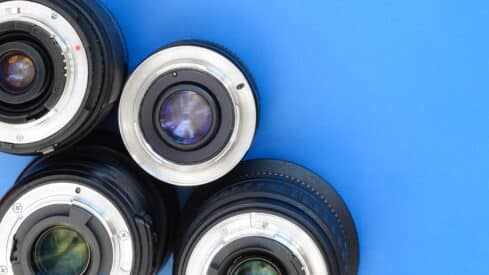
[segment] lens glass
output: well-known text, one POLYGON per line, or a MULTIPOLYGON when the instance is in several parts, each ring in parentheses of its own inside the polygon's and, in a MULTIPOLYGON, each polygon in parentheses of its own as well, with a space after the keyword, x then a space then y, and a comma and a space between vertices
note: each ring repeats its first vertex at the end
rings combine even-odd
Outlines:
POLYGON ((160 126, 169 137, 175 142, 182 145, 192 145, 201 142, 210 133, 213 122, 213 111, 208 101, 200 94, 194 91, 179 91, 168 97, 163 103, 160 109, 160 126))
POLYGON ((37 270, 38 274, 61 275, 79 275, 84 273, 88 267, 90 259, 90 250, 87 243, 80 234, 75 231, 65 227, 56 227, 48 230, 39 237, 36 243, 33 258, 34 262, 34 266, 37 270))
POLYGON ((246 261, 241 264, 236 268, 232 274, 233 275, 278 275, 280 274, 276 267, 273 266, 273 265, 266 261, 258 259, 254 259, 252 260, 246 261))
POLYGON ((22 91, 29 87, 34 80, 36 73, 36 69, 33 60, 29 57, 25 55, 21 54, 11 54, 3 57, 0 62, 0 80, 7 89, 12 92, 17 92, 22 91))

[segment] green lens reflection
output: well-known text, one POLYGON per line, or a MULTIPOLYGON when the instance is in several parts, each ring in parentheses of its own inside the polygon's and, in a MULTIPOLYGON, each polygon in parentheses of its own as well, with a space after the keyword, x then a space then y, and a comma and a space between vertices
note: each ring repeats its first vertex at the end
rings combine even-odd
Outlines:
POLYGON ((278 270, 273 265, 266 261, 257 259, 255 260, 256 259, 252 260, 251 260, 244 262, 238 266, 235 270, 232 275, 278 275, 280 274, 278 270))
POLYGON ((90 260, 90 249, 88 244, 79 233, 66 227, 54 227, 41 234, 36 243, 33 257, 34 267, 39 274, 54 275, 81 275, 87 270, 90 260))

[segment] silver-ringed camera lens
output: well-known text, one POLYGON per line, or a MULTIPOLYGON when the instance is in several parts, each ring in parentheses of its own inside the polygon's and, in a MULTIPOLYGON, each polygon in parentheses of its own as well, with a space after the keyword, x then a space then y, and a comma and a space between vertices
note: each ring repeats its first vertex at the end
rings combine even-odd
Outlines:
POLYGON ((223 176, 231 170, 242 160, 252 143, 257 125, 257 109, 256 88, 250 75, 238 59, 221 47, 200 41, 191 41, 174 44, 159 51, 148 58, 137 68, 128 81, 123 91, 119 109, 119 124, 124 142, 133 159, 147 172, 162 181, 177 185, 188 186, 206 184, 223 176))
POLYGON ((126 73, 126 57, 124 41, 117 25, 107 10, 96 0, 75 0, 71 1, 57 0, 22 0, 20 1, 0 1, 0 151, 17 154, 33 154, 48 153, 62 147, 66 147, 80 140, 87 135, 110 110, 120 93, 126 73))
POLYGON ((356 275, 358 271, 358 240, 354 222, 344 202, 329 184, 308 170, 287 162, 271 160, 256 160, 241 163, 236 169, 212 185, 203 187, 190 201, 181 226, 183 233, 179 239, 175 255, 174 275, 246 275, 253 274, 276 275, 356 275))
POLYGON ((27 275, 47 274, 52 275, 85 275, 106 274, 115 275, 152 274, 158 270, 164 258, 168 232, 167 225, 166 206, 161 197, 159 187, 153 183, 153 179, 138 170, 137 166, 123 154, 107 147, 96 145, 84 145, 59 154, 51 154, 33 162, 22 174, 15 185, 2 200, 0 204, 0 264, 2 275, 22 274, 27 275))

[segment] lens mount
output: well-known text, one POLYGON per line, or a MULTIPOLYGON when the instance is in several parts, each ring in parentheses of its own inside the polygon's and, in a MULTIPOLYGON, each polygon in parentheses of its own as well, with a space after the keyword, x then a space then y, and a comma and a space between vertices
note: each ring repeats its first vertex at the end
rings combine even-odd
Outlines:
POLYGON ((56 104, 60 98, 66 82, 65 59, 58 44, 53 42, 50 33, 32 23, 17 21, 9 21, 0 24, 0 41, 2 54, 7 55, 12 52, 18 52, 32 58, 36 71, 33 83, 28 87, 20 92, 13 93, 4 88, 0 90, 0 122, 15 125, 19 125, 37 119, 48 113, 56 104))
MULTIPOLYGON (((204 274, 201 270, 208 270, 212 269, 211 265, 207 265, 213 262, 214 256, 225 247, 231 245, 235 242, 249 237, 258 238, 262 238, 268 241, 273 241, 285 247, 300 263, 300 267, 304 269, 304 274, 329 274, 328 267, 320 248, 308 232, 303 229, 296 223, 273 213, 259 212, 246 212, 224 219, 206 231, 195 245, 188 259, 188 264, 184 274, 204 274)), ((245 250, 240 252, 245 254, 245 250)))
MULTIPOLYGON (((105 147, 81 146, 60 154, 50 155, 34 162, 25 170, 14 187, 0 203, 0 230, 5 233, 0 236, 0 266, 7 270, 6 275, 17 274, 33 275, 44 274, 35 260, 36 249, 43 235, 54 228, 64 228, 78 234, 89 249, 89 264, 84 274, 90 275, 103 274, 119 275, 128 274, 150 274, 158 269, 164 259, 167 236, 166 206, 159 196, 159 191, 149 177, 139 172, 134 164, 123 155, 105 147)), ((58 274, 52 270, 48 274, 58 274)), ((80 260, 80 269, 84 262, 80 260)), ((65 267, 72 268, 73 264, 65 267)))
MULTIPOLYGON (((87 247, 88 258, 83 269, 89 274, 101 271, 107 273, 110 271, 110 263, 118 259, 113 256, 113 247, 110 241, 110 235, 106 233, 104 226, 112 226, 113 224, 101 222, 88 210, 79 206, 64 204, 58 204, 44 207, 28 216, 22 223, 16 233, 15 238, 14 258, 12 268, 15 274, 52 274, 39 260, 36 256, 40 256, 39 245, 45 235, 53 230, 62 228, 75 232, 83 239, 87 247)), ((73 268, 73 266, 66 266, 65 268, 73 268)))
POLYGON ((161 76, 152 86, 148 91, 142 102, 140 118, 140 122, 143 138, 160 157, 182 166, 187 165, 198 164, 210 160, 223 151, 224 148, 228 143, 233 131, 235 122, 234 107, 226 89, 220 85, 218 81, 207 74, 196 70, 179 69, 167 74, 161 76), (200 141, 190 145, 178 144, 173 138, 163 131, 160 121, 160 109, 163 103, 170 97, 176 93, 187 90, 196 93, 206 101, 212 114, 212 123, 207 134, 200 141), (197 85, 192 83, 198 83, 206 88, 197 85))
POLYGON ((245 161, 230 173, 212 185, 206 185, 191 198, 184 214, 187 219, 183 221, 181 226, 183 233, 179 240, 175 254, 175 275, 196 274, 234 275, 235 270, 263 269, 270 274, 304 275, 356 275, 358 271, 358 238, 353 220, 344 202, 329 184, 313 173, 301 167, 287 162, 272 160, 245 161), (259 259, 252 264, 242 265, 251 259, 259 259))
MULTIPOLYGON (((16 270, 20 274, 36 274, 30 263, 30 252, 36 238, 46 229, 56 225, 63 225, 73 228, 77 223, 67 221, 68 217, 62 220, 49 220, 44 219, 42 224, 38 225, 32 229, 28 227, 29 221, 37 212, 53 206, 80 209, 92 216, 96 217, 97 221, 101 223, 106 230, 106 237, 112 241, 111 248, 115 252, 109 262, 118 263, 110 268, 110 274, 116 274, 120 270, 130 270, 134 256, 134 241, 130 235, 124 242, 118 236, 119 232, 129 232, 129 227, 125 218, 114 203, 109 200, 100 192, 76 182, 51 182, 29 191, 14 202, 2 218, 0 225, 0 231, 8 233, 0 235, 0 265, 6 266, 17 275, 16 270), (23 241, 19 247, 18 262, 11 263, 11 254, 19 244, 18 240, 23 241), (22 233, 23 227, 31 233, 27 235, 22 233), (28 237, 24 239, 13 238, 14 235, 28 237)), ((89 232, 87 229, 82 231, 89 232)))
POLYGON ((122 95, 119 110, 119 125, 124 142, 133 159, 147 172, 162 181, 181 186, 192 186, 206 184, 223 176, 238 164, 251 146, 257 125, 257 105, 254 84, 247 72, 236 58, 214 45, 194 42, 182 42, 159 51, 144 61, 135 71, 127 82, 122 95), (189 146, 180 146, 162 136, 155 122, 155 113, 161 105, 163 98, 177 85, 191 85, 198 86, 211 96, 210 108, 214 109, 213 114, 218 113, 218 123, 215 132, 211 132, 203 142, 189 146), (216 103, 216 107, 212 108, 212 101, 216 103))
POLYGON ((126 58, 124 42, 116 23, 108 12, 96 1, 22 0, 0 2, 0 46, 7 47, 9 43, 23 43, 35 49, 39 54, 44 65, 36 66, 39 79, 45 81, 35 82, 25 92, 14 96, 10 92, 0 96, 0 151, 17 154, 35 154, 52 152, 58 148, 70 145, 80 140, 89 133, 109 111, 120 93, 126 70, 126 58))
POLYGON ((82 41, 77 31, 69 21, 57 11, 50 7, 39 3, 28 1, 8 1, 0 3, 0 24, 10 22, 21 22, 34 25, 51 35, 56 44, 62 49, 64 58, 65 66, 70 69, 66 71, 66 82, 61 93, 61 97, 55 106, 45 115, 33 121, 20 124, 17 123, 13 124, 0 121, 0 142, 16 144, 25 144, 38 142, 51 136, 63 129, 76 115, 83 104, 88 83, 88 59, 86 50, 82 41))

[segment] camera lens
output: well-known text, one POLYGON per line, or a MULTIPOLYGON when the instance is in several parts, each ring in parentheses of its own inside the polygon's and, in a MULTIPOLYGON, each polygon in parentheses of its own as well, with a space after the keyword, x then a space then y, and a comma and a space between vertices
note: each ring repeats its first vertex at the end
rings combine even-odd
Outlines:
POLYGON ((231 172, 211 185, 207 185, 193 195, 183 216, 188 218, 181 223, 183 232, 176 245, 174 275, 198 274, 217 275, 301 275, 305 274, 338 275, 356 275, 358 271, 358 239, 355 225, 346 205, 333 188, 321 178, 305 168, 286 162, 274 160, 254 160, 243 162, 231 172))
POLYGON ((12 54, 6 56, 0 60, 0 80, 3 85, 7 87, 11 90, 15 92, 23 91, 31 85, 35 77, 36 69, 33 60, 27 56, 22 54, 12 54))
POLYGON ((255 86, 251 76, 239 59, 221 47, 207 42, 199 41, 184 41, 164 48, 151 56, 137 68, 126 84, 119 106, 119 125, 125 145, 132 157, 145 171, 164 182, 184 186, 202 185, 222 177, 231 170, 242 160, 252 144, 257 125, 258 111, 255 86))
POLYGON ((194 91, 180 91, 171 95, 163 101, 159 113, 160 126, 169 137, 178 144, 187 145, 192 145, 202 141, 210 133, 213 122, 213 111, 210 105, 206 99, 198 93, 194 91))
POLYGON ((236 267, 234 271, 231 271, 230 275, 279 275, 281 274, 276 267, 267 261, 266 260, 258 259, 251 259, 241 263, 236 267))
POLYGON ((63 275, 75 275, 82 274, 88 267, 90 260, 90 249, 88 244, 78 232, 66 227, 54 227, 46 231, 40 236, 35 245, 34 256, 33 255, 35 269, 38 271, 38 274, 63 275))
POLYGON ((120 95, 127 71, 125 44, 121 33, 110 12, 97 0, 75 0, 71 1, 57 0, 48 1, 32 0, 23 1, 0 1, 0 10, 5 11, 5 15, 0 17, 0 151, 15 154, 48 154, 60 148, 67 147, 80 141, 94 129, 110 111, 120 95))
MULTIPOLYGON (((154 274, 166 258, 166 248, 169 234, 166 201, 163 201, 164 191, 160 186, 155 184, 152 178, 140 171, 134 163, 122 153, 105 145, 81 144, 57 154, 51 154, 36 160, 25 169, 14 186, 0 204, 0 265, 4 268, 5 274, 17 274, 32 275, 39 274, 62 275, 101 274, 113 275, 154 274)), ((98 135, 92 138, 99 143, 115 145, 114 138, 98 135)))

